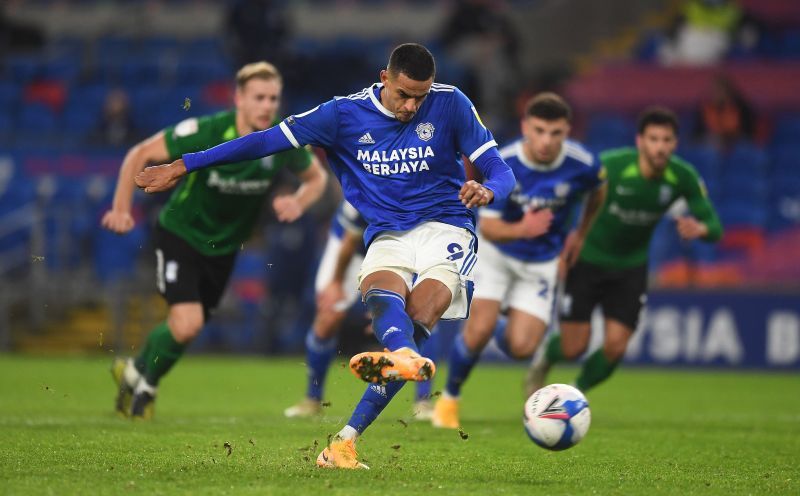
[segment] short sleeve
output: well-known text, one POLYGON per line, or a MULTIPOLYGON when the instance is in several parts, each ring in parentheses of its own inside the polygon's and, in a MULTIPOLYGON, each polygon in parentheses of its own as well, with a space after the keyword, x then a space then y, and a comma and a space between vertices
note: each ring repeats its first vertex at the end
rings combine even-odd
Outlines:
POLYGON ((355 207, 347 201, 344 201, 338 213, 338 219, 344 228, 349 231, 359 235, 363 234, 367 227, 367 223, 355 207))
POLYGON ((309 144, 324 147, 330 147, 335 141, 338 130, 338 113, 336 99, 324 103, 306 112, 290 116, 279 124, 280 129, 296 149, 309 144))
POLYGON ((586 189, 588 191, 595 189, 606 182, 607 178, 606 170, 597 156, 593 156, 593 161, 592 165, 588 167, 584 175, 583 181, 586 189))
POLYGON ((460 90, 454 89, 454 102, 453 115, 455 119, 456 138, 459 151, 468 157, 470 161, 474 163, 476 159, 482 155, 486 150, 498 146, 491 133, 483 124, 472 102, 460 91, 460 90))
POLYGON ((174 160, 181 157, 184 153, 191 153, 207 149, 218 144, 218 142, 211 142, 209 138, 209 127, 211 124, 209 117, 203 117, 199 118, 193 117, 184 120, 173 126, 164 129, 165 144, 170 156, 169 159, 174 160))

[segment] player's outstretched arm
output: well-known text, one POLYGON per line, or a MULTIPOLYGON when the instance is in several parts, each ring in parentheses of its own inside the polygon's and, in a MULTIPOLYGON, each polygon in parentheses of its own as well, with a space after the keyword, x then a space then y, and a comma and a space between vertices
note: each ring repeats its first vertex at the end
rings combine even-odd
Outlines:
POLYGON ((293 148, 293 145, 278 125, 266 130, 251 133, 200 152, 184 154, 181 160, 168 164, 148 168, 136 175, 136 184, 146 192, 153 193, 169 189, 175 185, 183 175, 198 169, 230 163, 253 160, 293 148))
POLYGON ((168 160, 169 156, 163 130, 134 146, 128 150, 121 166, 118 177, 111 209, 104 214, 101 220, 102 227, 119 234, 127 233, 136 225, 131 213, 135 185, 135 176, 150 163, 162 163, 168 160))
POLYGON ((136 185, 147 193, 153 193, 165 191, 173 188, 187 172, 183 159, 179 159, 171 163, 148 167, 138 173, 135 177, 135 181, 136 185))
POLYGON ((293 194, 277 196, 273 201, 273 208, 279 221, 284 222, 292 222, 299 218, 311 205, 318 200, 324 191, 327 181, 328 175, 321 165, 316 157, 312 156, 310 166, 305 170, 299 174, 302 184, 293 194))

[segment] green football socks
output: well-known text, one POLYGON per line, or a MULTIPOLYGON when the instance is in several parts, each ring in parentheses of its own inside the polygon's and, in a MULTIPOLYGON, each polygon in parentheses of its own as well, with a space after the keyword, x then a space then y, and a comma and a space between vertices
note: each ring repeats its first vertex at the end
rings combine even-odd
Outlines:
POLYGON ((546 359, 551 365, 561 361, 565 358, 564 357, 561 345, 561 334, 554 334, 548 341, 546 346, 545 355, 546 359))
POLYGON ((160 324, 149 334, 144 347, 139 355, 135 360, 135 366, 151 386, 157 386, 158 382, 172 367, 180 358, 188 344, 177 343, 165 322, 160 324))
POLYGON ((585 392, 602 382, 610 376, 618 364, 618 362, 609 361, 605 355, 602 348, 593 352, 586 360, 583 365, 580 373, 576 381, 576 387, 582 391, 585 392))

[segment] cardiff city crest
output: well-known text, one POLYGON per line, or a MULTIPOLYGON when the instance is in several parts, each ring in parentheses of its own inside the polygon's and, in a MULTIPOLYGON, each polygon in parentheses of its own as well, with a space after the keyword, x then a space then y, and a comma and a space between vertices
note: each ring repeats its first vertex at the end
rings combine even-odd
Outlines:
POLYGON ((424 141, 429 141, 433 136, 435 128, 431 123, 427 122, 425 123, 421 123, 417 126, 415 131, 420 139, 424 141))

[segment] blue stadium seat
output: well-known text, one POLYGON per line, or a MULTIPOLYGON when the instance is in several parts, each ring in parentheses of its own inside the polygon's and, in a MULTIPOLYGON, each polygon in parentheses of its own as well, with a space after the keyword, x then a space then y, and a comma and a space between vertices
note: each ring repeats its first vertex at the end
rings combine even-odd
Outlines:
POLYGON ((52 133, 58 130, 58 116, 53 112, 49 106, 39 103, 31 103, 23 106, 19 113, 18 125, 20 130, 24 132, 43 134, 52 133))
POLYGON ((226 61, 218 59, 194 58, 190 58, 184 57, 178 61, 176 72, 176 79, 179 84, 200 85, 210 82, 220 80, 230 80, 234 77, 235 72, 226 61))
POLYGON ((614 114, 598 114, 590 117, 586 135, 586 141, 592 145, 598 144, 593 149, 613 148, 623 146, 631 146, 636 133, 635 126, 633 121, 623 116, 614 114), (598 146, 602 143, 602 147, 598 146))
POLYGON ((29 212, 25 216, 23 208, 32 206, 35 202, 36 198, 35 184, 25 175, 21 173, 19 164, 5 156, 0 159, 0 257, 5 257, 12 253, 23 253, 30 254, 31 225, 32 219, 29 212))
POLYGON ((68 104, 73 104, 83 106, 88 106, 97 109, 102 107, 109 90, 108 85, 100 83, 96 83, 92 84, 83 84, 72 89, 69 95, 69 100, 68 104))
POLYGON ((45 79, 52 80, 58 80, 66 83, 70 83, 77 80, 81 71, 81 60, 79 56, 61 55, 55 58, 52 58, 44 62, 42 69, 42 75, 45 79))
POLYGON ((161 80, 161 65, 158 60, 148 57, 128 57, 114 69, 119 76, 121 81, 124 81, 126 86, 156 83, 161 80))
MULTIPOLYGON (((142 55, 153 60, 160 60, 165 57, 178 55, 180 47, 180 43, 177 38, 165 36, 151 36, 141 41, 140 51, 142 55)), ((201 51, 198 55, 205 56, 201 51)))
POLYGON ((699 146, 680 149, 677 155, 693 165, 697 171, 705 181, 709 185, 718 181, 719 176, 720 158, 718 153, 714 148, 706 146, 699 146))
POLYGON ((32 55, 9 55, 5 61, 5 66, 12 82, 19 84, 23 84, 28 82, 37 77, 41 76, 42 72, 42 65, 39 57, 32 55))
POLYGON ((697 263, 710 263, 718 261, 720 258, 720 253, 719 249, 715 243, 711 243, 697 240, 690 243, 688 250, 690 259, 697 263))
POLYGON ((781 40, 780 54, 782 58, 791 59, 795 59, 800 58, 800 30, 791 30, 784 33, 781 40))
POLYGON ((16 107, 16 105, 19 101, 22 91, 21 86, 11 81, 0 81, 0 107, 6 109, 12 106, 16 107))
POLYGON ((772 142, 775 146, 794 145, 800 144, 800 115, 784 115, 777 119, 772 138, 772 142))
POLYGON ((211 38, 197 38, 186 41, 181 47, 181 58, 191 58, 202 57, 211 60, 224 61, 229 59, 222 41, 218 38, 213 37, 211 38))
POLYGON ((767 174, 769 162, 768 156, 764 150, 750 143, 743 142, 736 145, 727 155, 722 157, 721 174, 725 177, 731 174, 741 174, 756 178, 762 178, 767 174))
POLYGON ((84 138, 99 127, 101 120, 101 110, 95 107, 90 106, 70 105, 65 109, 62 118, 64 135, 65 134, 74 138, 84 138))
POLYGON ((765 203, 769 190, 769 183, 764 176, 752 176, 744 173, 732 172, 723 175, 720 182, 721 192, 720 196, 724 201, 748 204, 757 204, 761 205, 765 203))
POLYGON ((775 231, 791 228, 796 228, 800 226, 800 192, 794 195, 777 195, 772 197, 769 211, 768 230, 775 231))
POLYGON ((0 112, 0 143, 6 142, 10 142, 13 138, 16 125, 16 112, 14 108, 7 107, 7 111, 0 112))
POLYGON ((87 242, 86 238, 91 230, 94 219, 89 215, 86 183, 83 178, 73 177, 60 177, 52 175, 40 177, 37 184, 44 216, 45 238, 45 264, 52 270, 60 270, 78 267, 82 260, 83 250, 87 242))
POLYGON ((147 130, 156 130, 159 126, 158 124, 159 120, 158 111, 165 103, 165 90, 157 86, 140 86, 139 88, 130 88, 130 96, 131 112, 134 123, 137 128, 147 130))
POLYGON ((146 228, 138 223, 135 228, 124 236, 118 235, 100 227, 96 227, 93 232, 92 247, 93 259, 96 277, 104 284, 108 284, 118 280, 132 277, 136 269, 136 261, 147 238, 146 228))
POLYGON ((650 257, 649 266, 654 270, 659 267, 664 263, 679 258, 685 254, 685 248, 682 244, 675 228, 675 224, 673 220, 669 218, 664 218, 659 223, 654 231, 650 246, 650 257))
POLYGON ((768 206, 743 202, 733 202, 729 201, 718 206, 718 212, 722 223, 725 228, 734 227, 766 227, 769 215, 768 206))
POLYGON ((136 45, 133 39, 128 37, 116 36, 107 36, 99 39, 95 44, 95 48, 98 61, 102 64, 118 61, 126 60, 131 54, 136 53, 136 45))

